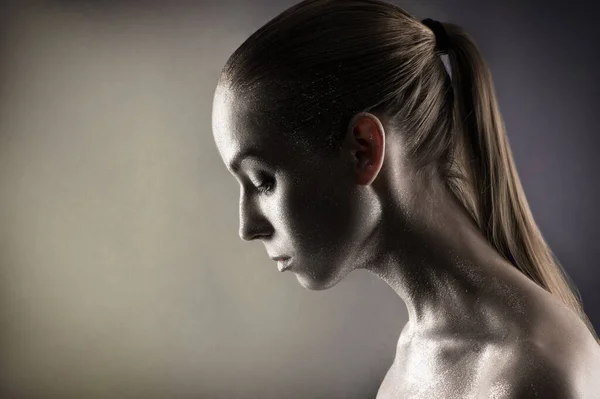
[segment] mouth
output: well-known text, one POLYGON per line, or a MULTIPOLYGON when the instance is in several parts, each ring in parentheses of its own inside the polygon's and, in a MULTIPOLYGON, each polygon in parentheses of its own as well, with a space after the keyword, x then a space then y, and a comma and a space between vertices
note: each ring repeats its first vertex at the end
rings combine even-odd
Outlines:
POLYGON ((281 257, 277 257, 271 258, 279 263, 278 264, 277 266, 279 271, 282 272, 286 270, 291 266, 290 262, 292 258, 285 256, 279 256, 281 257))

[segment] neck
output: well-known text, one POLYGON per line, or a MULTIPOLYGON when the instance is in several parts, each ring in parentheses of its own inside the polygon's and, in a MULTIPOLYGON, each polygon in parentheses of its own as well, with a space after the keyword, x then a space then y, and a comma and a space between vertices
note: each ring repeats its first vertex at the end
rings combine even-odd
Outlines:
POLYGON ((386 281, 403 300, 408 308, 409 321, 403 333, 435 335, 460 334, 471 337, 484 335, 489 338, 491 334, 503 337, 511 333, 514 325, 506 320, 517 320, 518 314, 523 314, 525 305, 525 276, 499 254, 486 239, 453 194, 439 186, 431 193, 414 199, 412 205, 405 199, 389 207, 382 216, 382 231, 378 233, 376 257, 367 269, 386 281), (400 212, 408 203, 413 212, 400 212))

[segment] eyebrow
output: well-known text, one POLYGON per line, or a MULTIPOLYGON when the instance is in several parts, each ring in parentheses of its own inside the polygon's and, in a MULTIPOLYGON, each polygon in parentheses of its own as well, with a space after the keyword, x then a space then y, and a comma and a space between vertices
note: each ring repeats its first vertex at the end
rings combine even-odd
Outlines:
POLYGON ((237 154, 232 160, 228 168, 233 172, 239 172, 241 162, 245 159, 250 158, 263 163, 266 163, 266 159, 262 157, 256 149, 251 149, 244 152, 237 154))

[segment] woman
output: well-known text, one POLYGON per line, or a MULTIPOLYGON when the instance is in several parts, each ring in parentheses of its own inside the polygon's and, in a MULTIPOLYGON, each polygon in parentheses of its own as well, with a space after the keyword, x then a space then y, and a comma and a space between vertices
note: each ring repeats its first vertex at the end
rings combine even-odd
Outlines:
POLYGON ((396 6, 375 0, 306 0, 283 12, 248 38, 227 61, 215 92, 213 111, 213 135, 222 159, 240 184, 240 237, 245 240, 262 240, 270 257, 284 257, 278 268, 292 272, 304 287, 315 290, 329 289, 355 268, 370 270, 389 284, 407 304, 410 319, 400 335, 395 359, 380 388, 377 398, 600 398, 600 352, 595 331, 582 309, 579 298, 536 226, 520 184, 496 100, 490 71, 472 39, 457 25, 429 20, 419 21, 396 6), (439 54, 448 54, 450 75, 439 54))

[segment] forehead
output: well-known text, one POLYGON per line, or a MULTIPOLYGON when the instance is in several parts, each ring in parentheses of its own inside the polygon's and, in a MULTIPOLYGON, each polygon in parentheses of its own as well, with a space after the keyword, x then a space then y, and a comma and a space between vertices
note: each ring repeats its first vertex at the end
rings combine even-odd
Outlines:
POLYGON ((239 151, 239 133, 240 127, 235 115, 245 111, 242 103, 235 100, 235 93, 226 86, 218 85, 215 91, 213 100, 212 119, 212 129, 214 139, 221 156, 227 159, 231 159, 231 151, 235 152, 239 151))
POLYGON ((234 91, 225 85, 219 85, 216 89, 213 102, 212 125, 213 135, 216 145, 225 164, 229 168, 234 160, 241 161, 240 157, 246 154, 262 160, 275 163, 287 160, 295 151, 293 140, 289 139, 289 132, 277 131, 262 121, 269 116, 254 110, 252 106, 234 91))

